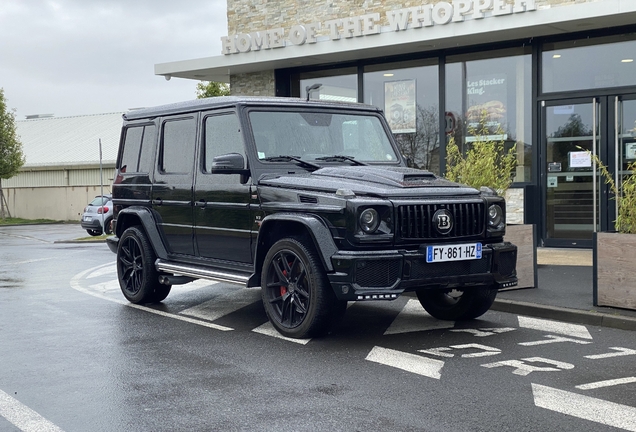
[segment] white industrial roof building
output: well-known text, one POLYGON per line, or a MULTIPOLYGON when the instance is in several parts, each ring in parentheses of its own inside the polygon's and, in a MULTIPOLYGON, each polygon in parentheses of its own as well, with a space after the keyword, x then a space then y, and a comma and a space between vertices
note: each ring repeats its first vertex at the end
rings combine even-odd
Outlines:
POLYGON ((32 219, 79 220, 84 208, 95 196, 100 194, 100 162, 99 141, 102 146, 102 173, 104 193, 109 193, 112 182, 122 122, 122 112, 68 117, 42 116, 25 120, 16 121, 17 133, 22 143, 26 161, 19 174, 8 180, 3 180, 2 185, 12 216, 32 219))

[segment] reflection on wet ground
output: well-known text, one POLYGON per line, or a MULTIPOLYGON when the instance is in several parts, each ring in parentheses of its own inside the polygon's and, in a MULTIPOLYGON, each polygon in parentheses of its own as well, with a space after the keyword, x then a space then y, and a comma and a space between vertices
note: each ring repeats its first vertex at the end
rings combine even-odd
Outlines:
POLYGON ((24 280, 22 279, 13 278, 9 277, 6 277, 2 274, 0 274, 0 289, 5 288, 23 288, 24 286, 24 280))

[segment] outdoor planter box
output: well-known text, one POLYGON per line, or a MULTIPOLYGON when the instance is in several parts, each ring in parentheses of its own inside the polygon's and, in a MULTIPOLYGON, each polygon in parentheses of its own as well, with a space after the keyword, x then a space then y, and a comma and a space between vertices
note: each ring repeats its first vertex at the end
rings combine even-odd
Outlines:
POLYGON ((506 226, 506 233, 504 240, 512 243, 516 245, 518 249, 517 256, 517 269, 518 285, 510 289, 529 288, 535 288, 537 285, 537 254, 535 240, 535 224, 511 224, 506 226))
POLYGON ((611 232, 603 232, 594 234, 593 267, 593 279, 594 305, 601 306, 606 306, 636 310, 636 235, 611 232))

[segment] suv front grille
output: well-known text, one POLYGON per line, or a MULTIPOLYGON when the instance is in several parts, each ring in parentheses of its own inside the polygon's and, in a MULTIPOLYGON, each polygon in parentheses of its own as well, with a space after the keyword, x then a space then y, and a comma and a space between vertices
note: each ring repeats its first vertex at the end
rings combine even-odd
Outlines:
POLYGON ((397 211, 397 232, 399 240, 406 240, 445 239, 478 236, 483 234, 485 227, 485 206, 483 202, 470 202, 468 203, 422 204, 399 205, 397 211), (433 216, 439 209, 446 209, 452 214, 453 226, 448 234, 440 234, 435 228, 433 222, 433 216))

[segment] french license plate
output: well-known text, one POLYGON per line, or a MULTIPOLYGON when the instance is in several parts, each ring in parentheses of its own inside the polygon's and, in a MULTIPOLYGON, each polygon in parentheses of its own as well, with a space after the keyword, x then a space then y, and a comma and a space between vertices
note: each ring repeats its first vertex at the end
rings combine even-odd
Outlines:
POLYGON ((90 216, 85 216, 84 219, 84 221, 91 221, 92 219, 92 217, 90 216))
POLYGON ((482 243, 474 243, 470 244, 448 245, 427 246, 426 261, 429 263, 480 259, 482 258, 482 243))

